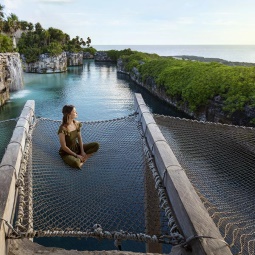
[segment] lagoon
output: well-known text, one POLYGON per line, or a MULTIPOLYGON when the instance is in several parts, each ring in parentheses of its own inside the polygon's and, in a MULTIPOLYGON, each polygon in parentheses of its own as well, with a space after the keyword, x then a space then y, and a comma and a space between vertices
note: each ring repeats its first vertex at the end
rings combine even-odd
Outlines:
POLYGON ((35 100, 36 117, 40 117, 49 118, 55 120, 61 120, 62 116, 62 107, 66 104, 72 104, 77 108, 79 120, 84 121, 108 120, 126 116, 134 112, 134 93, 142 93, 145 101, 153 113, 175 116, 184 116, 184 115, 154 97, 144 89, 131 82, 126 75, 117 73, 117 69, 115 64, 107 63, 98 63, 93 60, 84 60, 83 66, 75 67, 69 67, 67 73, 40 74, 24 73, 24 88, 18 91, 11 93, 11 97, 7 104, 2 107, 0 113, 0 120, 3 120, 18 117, 23 107, 27 100, 35 100))

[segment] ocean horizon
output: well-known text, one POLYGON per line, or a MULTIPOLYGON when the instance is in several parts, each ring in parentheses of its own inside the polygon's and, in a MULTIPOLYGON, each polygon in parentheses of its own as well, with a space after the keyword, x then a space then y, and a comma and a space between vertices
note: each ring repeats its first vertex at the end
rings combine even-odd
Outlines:
POLYGON ((91 45, 97 50, 121 50, 129 48, 132 50, 149 53, 155 53, 161 56, 183 56, 181 55, 193 56, 209 58, 218 58, 229 61, 236 62, 240 62, 255 63, 255 45, 91 45))

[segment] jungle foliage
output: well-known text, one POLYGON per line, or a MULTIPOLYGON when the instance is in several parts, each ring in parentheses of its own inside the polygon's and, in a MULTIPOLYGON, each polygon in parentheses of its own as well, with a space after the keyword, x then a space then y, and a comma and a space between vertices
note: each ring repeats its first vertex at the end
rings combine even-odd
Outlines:
POLYGON ((18 51, 25 56, 28 63, 37 61, 39 59, 39 55, 46 53, 50 54, 50 56, 56 56, 60 54, 64 51, 70 52, 74 52, 74 53, 82 51, 83 49, 82 47, 86 45, 85 41, 77 36, 71 40, 69 35, 58 29, 50 27, 50 28, 46 30, 41 27, 40 23, 35 23, 35 31, 30 31, 23 33, 18 43, 18 51))
POLYGON ((164 89, 169 97, 177 99, 180 103, 184 103, 188 104, 189 109, 196 112, 202 106, 207 106, 216 96, 220 96, 221 100, 224 102, 224 106, 223 110, 230 114, 234 113, 236 111, 243 111, 245 106, 255 107, 255 67, 233 66, 229 66, 214 62, 207 63, 203 62, 186 60, 180 60, 169 57, 161 57, 155 54, 149 54, 138 52, 128 56, 126 55, 121 57, 127 72, 131 72, 132 68, 136 67, 141 75, 144 82, 145 82, 147 78, 153 78, 158 87, 160 87, 164 89))
POLYGON ((13 43, 11 38, 5 35, 1 34, 0 35, 0 52, 4 53, 8 52, 12 52, 14 51, 13 47, 13 43))
POLYGON ((135 52, 133 51, 129 48, 128 49, 120 50, 109 50, 108 49, 107 54, 111 59, 112 61, 117 62, 117 61, 121 56, 125 55, 129 56, 133 54, 135 52))
POLYGON ((91 46, 89 46, 87 47, 82 49, 83 52, 88 52, 92 55, 96 55, 94 54, 98 51, 96 49, 91 46))
POLYGON ((85 46, 89 47, 91 43, 91 40, 88 36, 86 42, 81 37, 77 36, 71 40, 69 35, 58 29, 51 27, 48 29, 43 28, 40 23, 33 24, 26 21, 20 21, 16 15, 12 13, 10 15, 6 16, 4 12, 4 6, 0 4, 0 30, 1 34, 0 43, 0 52, 13 51, 15 50, 7 45, 16 32, 19 30, 22 32, 21 38, 19 39, 16 50, 20 53, 24 55, 27 63, 38 61, 40 53, 41 54, 47 53, 51 56, 55 56, 60 54, 64 51, 66 51, 74 53, 83 51, 85 46), (5 38, 7 38, 11 39, 9 40, 5 38))

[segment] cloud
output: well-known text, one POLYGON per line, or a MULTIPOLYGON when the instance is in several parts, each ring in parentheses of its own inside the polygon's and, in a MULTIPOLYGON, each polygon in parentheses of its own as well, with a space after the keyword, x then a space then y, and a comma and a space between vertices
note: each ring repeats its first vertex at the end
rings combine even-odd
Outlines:
POLYGON ((193 17, 182 17, 178 18, 178 19, 177 23, 187 25, 195 23, 194 22, 194 21, 193 17))
POLYGON ((54 3, 52 4, 61 3, 71 3, 76 1, 74 0, 37 0, 37 2, 42 3, 51 3, 49 4, 54 3))

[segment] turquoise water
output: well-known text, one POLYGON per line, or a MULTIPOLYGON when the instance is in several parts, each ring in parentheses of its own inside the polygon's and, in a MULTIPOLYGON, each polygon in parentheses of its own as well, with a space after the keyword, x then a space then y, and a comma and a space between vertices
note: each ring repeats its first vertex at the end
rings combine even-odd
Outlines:
POLYGON ((115 65, 96 64, 92 61, 85 61, 83 67, 70 67, 66 73, 46 74, 34 74, 24 73, 24 81, 25 85, 22 90, 12 93, 10 101, 4 106, 1 112, 1 119, 6 119, 16 117, 19 115, 22 108, 27 100, 35 100, 36 108, 36 115, 58 120, 62 118, 61 110, 64 104, 72 104, 76 106, 79 116, 78 118, 82 120, 96 120, 109 119, 127 115, 133 111, 133 94, 128 87, 128 83, 117 78, 116 69, 115 65))
MULTIPOLYGON (((24 89, 11 94, 11 99, 7 104, 0 108, 0 120, 18 117, 27 99, 33 99, 36 103, 36 115, 56 119, 61 119, 61 109, 64 104, 74 104, 77 108, 79 114, 79 118, 83 120, 99 120, 108 119, 125 116, 133 111, 133 104, 134 92, 142 92, 148 105, 152 111, 157 113, 161 111, 166 114, 173 115, 177 114, 171 109, 166 109, 164 104, 153 105, 155 100, 146 94, 146 92, 139 89, 127 80, 123 75, 117 74, 115 65, 110 64, 96 63, 93 60, 85 61, 83 67, 70 67, 66 73, 54 74, 24 74, 24 80, 25 84, 24 89)), ((255 45, 95 45, 96 50, 107 50, 114 49, 119 50, 129 48, 140 51, 158 54, 162 56, 168 56, 187 55, 220 58, 230 61, 247 62, 255 63, 255 45)))
POLYGON ((176 112, 173 108, 167 106, 153 97, 145 90, 137 86, 128 80, 126 75, 117 73, 116 69, 116 65, 112 64, 97 63, 92 60, 85 60, 83 66, 79 67, 74 67, 68 68, 68 72, 64 73, 46 74, 40 74, 24 73, 24 89, 11 93, 11 98, 1 109, 0 116, 0 120, 14 118, 19 116, 27 100, 35 100, 35 111, 37 116, 58 120, 62 119, 62 107, 66 104, 74 104, 78 112, 78 119, 84 121, 104 120, 117 118, 129 115, 134 112, 134 93, 142 93, 145 100, 152 112, 169 115, 179 116, 181 113, 176 112))

